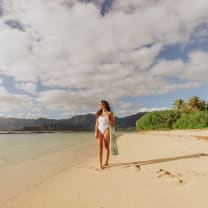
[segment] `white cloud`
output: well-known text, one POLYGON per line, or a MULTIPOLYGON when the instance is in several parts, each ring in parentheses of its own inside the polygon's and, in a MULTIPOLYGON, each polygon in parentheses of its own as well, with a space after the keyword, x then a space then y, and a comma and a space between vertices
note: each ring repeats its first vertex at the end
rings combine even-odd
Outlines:
POLYGON ((0 106, 0 113, 9 113, 7 114, 17 113, 22 110, 27 111, 34 107, 33 102, 33 100, 29 97, 25 95, 15 95, 8 92, 4 87, 0 86, 0 95, 1 99, 0 106))
POLYGON ((134 106, 132 103, 128 102, 119 102, 119 107, 124 110, 132 110, 134 106))
POLYGON ((202 73, 207 73, 201 64, 199 69, 195 64, 206 63, 206 57, 196 53, 190 54, 190 63, 186 64, 179 60, 175 61, 161 61, 150 70, 152 64, 156 63, 156 59, 161 49, 167 44, 184 43, 188 41, 197 25, 207 21, 208 4, 206 0, 191 1, 183 0, 169 1, 161 0, 157 1, 131 0, 116 0, 113 4, 113 9, 103 18, 100 14, 99 8, 93 3, 84 4, 74 0, 53 0, 49 1, 37 0, 8 0, 3 2, 5 14, 0 21, 0 74, 14 77, 18 87, 32 94, 36 93, 35 83, 39 81, 44 85, 52 88, 61 87, 68 90, 48 90, 37 93, 36 108, 41 112, 45 105, 49 111, 56 111, 62 113, 68 111, 72 112, 93 111, 100 99, 105 99, 115 103, 123 97, 128 96, 134 96, 160 94, 181 89, 196 87, 199 83, 194 81, 205 81, 204 75, 198 75, 198 70, 202 73), (3 22, 16 19, 24 28, 25 32, 10 27, 3 22), (178 78, 178 72, 182 78, 190 81, 179 84, 169 81, 165 78, 170 75, 178 78))
POLYGON ((127 116, 139 113, 140 111, 140 113, 145 112, 161 111, 165 110, 169 110, 171 108, 165 107, 159 107, 149 108, 145 107, 143 108, 135 109, 129 110, 131 109, 127 110, 120 110, 116 111, 116 116, 121 117, 127 116))
POLYGON ((149 108, 143 107, 145 108, 141 108, 137 111, 140 112, 147 112, 158 111, 169 110, 169 108, 167 107, 161 107, 149 108))
POLYGON ((36 94, 36 84, 31 82, 19 82, 21 83, 16 83, 16 87, 25 91, 26 92, 28 92, 30 94, 36 94))
POLYGON ((91 110, 96 109, 100 99, 102 99, 100 95, 100 97, 93 97, 96 96, 97 92, 93 90, 89 92, 89 91, 84 92, 82 91, 75 91, 55 90, 48 90, 50 91, 45 91, 40 93, 38 99, 37 97, 37 102, 42 106, 47 106, 49 110, 54 111, 59 111, 64 112, 68 111, 77 113, 89 109, 87 110, 91 110))
POLYGON ((3 78, 0 78, 0 85, 3 85, 3 78))
POLYGON ((158 76, 159 77, 164 77, 164 78, 168 77, 172 77, 176 78, 180 80, 185 80, 192 81, 193 86, 198 84, 195 82, 204 82, 208 81, 208 71, 206 66, 208 65, 208 53, 199 51, 194 51, 189 54, 188 62, 184 62, 180 60, 172 60, 166 61, 168 60, 163 60, 159 61, 157 65, 156 65, 152 68, 150 73, 158 76))

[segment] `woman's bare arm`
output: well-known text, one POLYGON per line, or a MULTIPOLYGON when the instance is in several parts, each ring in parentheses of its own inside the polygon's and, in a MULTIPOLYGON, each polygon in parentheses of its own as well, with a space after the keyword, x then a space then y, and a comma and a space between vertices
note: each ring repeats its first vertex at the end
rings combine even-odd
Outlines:
POLYGON ((113 114, 112 111, 109 115, 109 124, 113 126, 115 126, 115 119, 113 114))
POLYGON ((95 131, 95 136, 97 139, 99 134, 98 127, 98 120, 96 118, 95 131))

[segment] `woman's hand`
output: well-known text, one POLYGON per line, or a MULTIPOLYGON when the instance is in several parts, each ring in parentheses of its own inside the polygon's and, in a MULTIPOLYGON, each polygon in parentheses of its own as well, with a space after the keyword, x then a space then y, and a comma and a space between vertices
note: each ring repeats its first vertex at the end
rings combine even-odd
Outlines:
POLYGON ((95 138, 98 139, 99 137, 98 133, 95 133, 95 138))

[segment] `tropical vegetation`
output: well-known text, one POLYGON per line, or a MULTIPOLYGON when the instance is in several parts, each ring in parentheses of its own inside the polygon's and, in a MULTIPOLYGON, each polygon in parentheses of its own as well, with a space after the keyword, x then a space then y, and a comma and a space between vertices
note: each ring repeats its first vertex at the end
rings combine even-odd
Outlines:
POLYGON ((177 99, 173 102, 173 106, 171 110, 157 111, 147 113, 139 119, 136 122, 136 130, 140 131, 142 130, 173 129, 188 129, 207 128, 208 126, 208 103, 204 100, 201 99, 197 96, 192 96, 194 97, 190 97, 188 101, 186 102, 182 99, 177 99))

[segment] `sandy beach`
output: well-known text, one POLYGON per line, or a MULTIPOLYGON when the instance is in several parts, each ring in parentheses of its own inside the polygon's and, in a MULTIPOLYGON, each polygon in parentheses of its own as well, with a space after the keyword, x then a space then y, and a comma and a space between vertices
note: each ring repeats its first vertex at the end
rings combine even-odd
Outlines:
POLYGON ((17 196, 9 200, 0 207, 5 208, 85 208, 113 208, 117 207, 124 208, 177 208, 194 208, 198 207, 203 208, 208 207, 208 199, 207 195, 208 187, 208 130, 186 130, 184 131, 155 131, 135 133, 127 133, 119 137, 118 142, 119 152, 119 156, 111 156, 110 165, 101 171, 97 170, 98 162, 97 158, 92 158, 86 162, 80 163, 57 174, 44 180, 41 184, 37 184, 26 190, 17 196))

